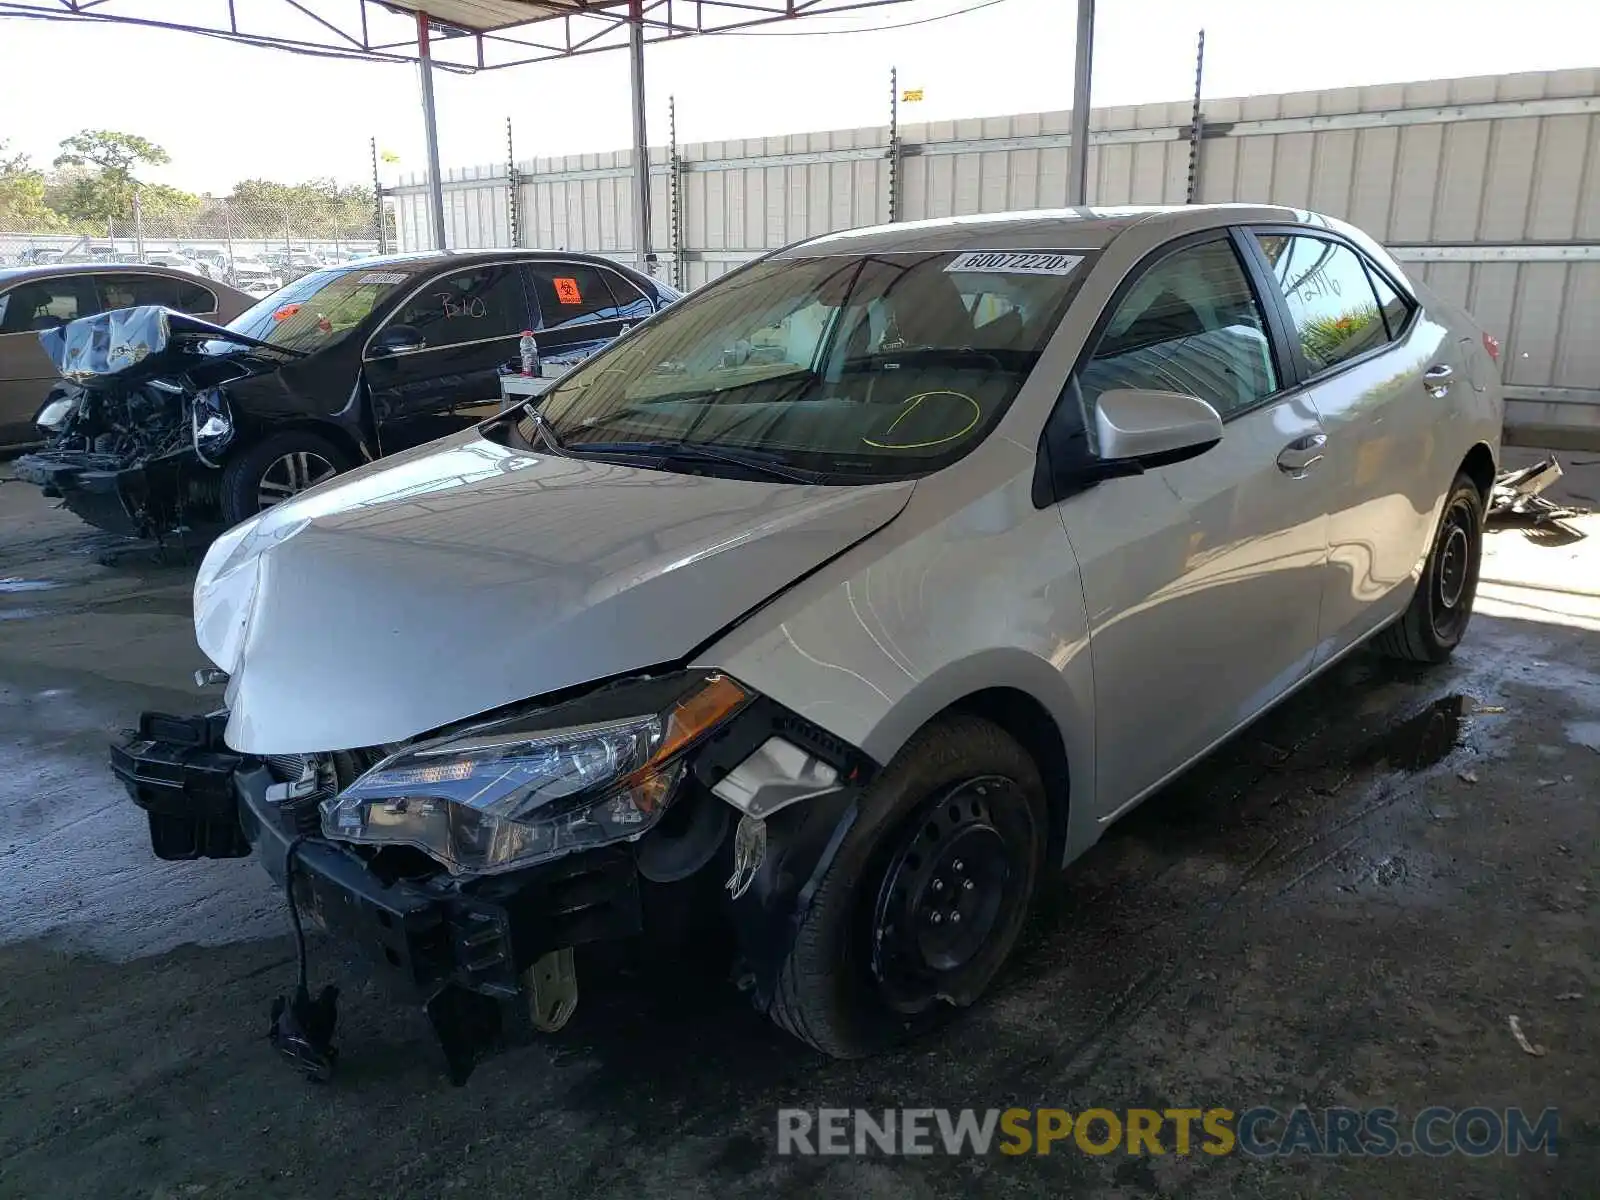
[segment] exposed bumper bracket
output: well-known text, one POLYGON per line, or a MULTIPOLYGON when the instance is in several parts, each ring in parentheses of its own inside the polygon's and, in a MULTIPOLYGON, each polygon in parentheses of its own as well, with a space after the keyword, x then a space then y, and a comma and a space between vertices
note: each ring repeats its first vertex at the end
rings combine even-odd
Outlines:
POLYGON ((110 766, 136 805, 147 813, 152 849, 163 860, 248 857, 252 850, 240 825, 233 775, 248 759, 226 747, 222 739, 228 716, 225 710, 202 716, 184 718, 149 712, 141 714, 138 728, 111 745, 110 766))

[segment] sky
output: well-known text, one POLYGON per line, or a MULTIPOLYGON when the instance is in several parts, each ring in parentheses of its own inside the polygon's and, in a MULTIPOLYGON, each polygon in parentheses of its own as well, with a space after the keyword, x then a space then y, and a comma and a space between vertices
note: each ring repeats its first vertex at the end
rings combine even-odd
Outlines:
MULTIPOLYGON (((0 18, 0 77, 9 96, 36 99, 0 110, 0 138, 47 167, 62 139, 86 127, 139 133, 167 149, 173 162, 146 177, 192 191, 224 193, 241 177, 290 181, 331 176, 349 184, 370 178, 369 137, 400 160, 381 167, 385 184, 425 167, 416 67, 316 59, 169 31, 0 18)), ((923 88, 924 100, 902 107, 905 122, 1066 109, 1072 94, 1074 0, 999 0, 983 9, 907 28, 814 37, 814 31, 863 29, 953 13, 981 0, 907 0, 902 4, 784 26, 803 36, 746 35, 687 40, 646 49, 651 144, 666 143, 668 94, 676 96, 679 142, 886 124, 890 66, 897 67, 902 88, 923 88)), ((1207 30, 1204 94, 1219 97, 1569 67, 1600 67, 1600 4, 1585 0, 1343 0, 1324 5, 1297 5, 1278 0, 1098 0, 1093 103, 1098 106, 1187 99, 1192 94, 1196 32, 1207 30)), ((614 52, 463 76, 436 72, 441 155, 445 167, 503 162, 506 117, 513 118, 518 158, 625 148, 631 138, 627 54, 614 52)), ((164 0, 165 13, 209 0, 164 0)), ((237 0, 243 12, 278 0, 237 0)))

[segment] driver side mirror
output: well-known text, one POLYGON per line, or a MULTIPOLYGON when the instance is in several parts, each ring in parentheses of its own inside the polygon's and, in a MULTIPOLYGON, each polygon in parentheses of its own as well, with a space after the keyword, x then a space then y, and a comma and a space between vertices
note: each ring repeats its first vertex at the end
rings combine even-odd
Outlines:
POLYGON ((422 332, 414 326, 402 324, 393 324, 388 326, 373 339, 369 352, 372 357, 382 357, 412 352, 426 347, 426 341, 422 332))
POLYGON ((1197 456, 1218 443, 1224 434, 1221 418, 1215 408, 1200 397, 1178 392, 1138 389, 1113 389, 1100 394, 1094 414, 1098 453, 1101 462, 1125 464, 1142 469, 1166 465, 1197 456))

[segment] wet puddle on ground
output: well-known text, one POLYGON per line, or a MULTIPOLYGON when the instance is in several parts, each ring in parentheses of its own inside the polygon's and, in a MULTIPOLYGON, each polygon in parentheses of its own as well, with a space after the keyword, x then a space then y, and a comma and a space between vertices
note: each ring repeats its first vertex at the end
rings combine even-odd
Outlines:
POLYGON ((1352 766, 1369 767, 1384 764, 1393 769, 1411 772, 1423 770, 1440 762, 1452 752, 1460 742, 1464 717, 1468 710, 1469 698, 1462 694, 1452 694, 1440 698, 1418 713, 1398 723, 1356 758, 1352 766))
POLYGON ((0 578, 0 595, 18 593, 25 593, 51 590, 64 586, 61 582, 46 580, 33 580, 14 577, 0 578))

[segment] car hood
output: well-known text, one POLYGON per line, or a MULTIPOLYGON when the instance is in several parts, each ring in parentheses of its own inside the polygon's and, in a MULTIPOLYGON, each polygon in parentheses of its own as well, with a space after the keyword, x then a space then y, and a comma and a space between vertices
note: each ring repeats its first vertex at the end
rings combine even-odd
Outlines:
POLYGON ((78 319, 40 333, 39 342, 62 378, 83 387, 125 387, 161 376, 176 374, 216 359, 206 348, 211 343, 225 343, 250 349, 229 359, 232 365, 246 365, 250 373, 274 370, 299 354, 164 307, 144 306, 107 311, 78 319))
POLYGON ((263 754, 323 751, 389 744, 520 700, 680 659, 771 596, 895 518, 911 495, 912 482, 854 486, 794 485, 692 476, 510 449, 469 431, 352 473, 231 530, 212 546, 196 580, 195 619, 200 648, 229 675, 227 743, 238 751, 263 754))

